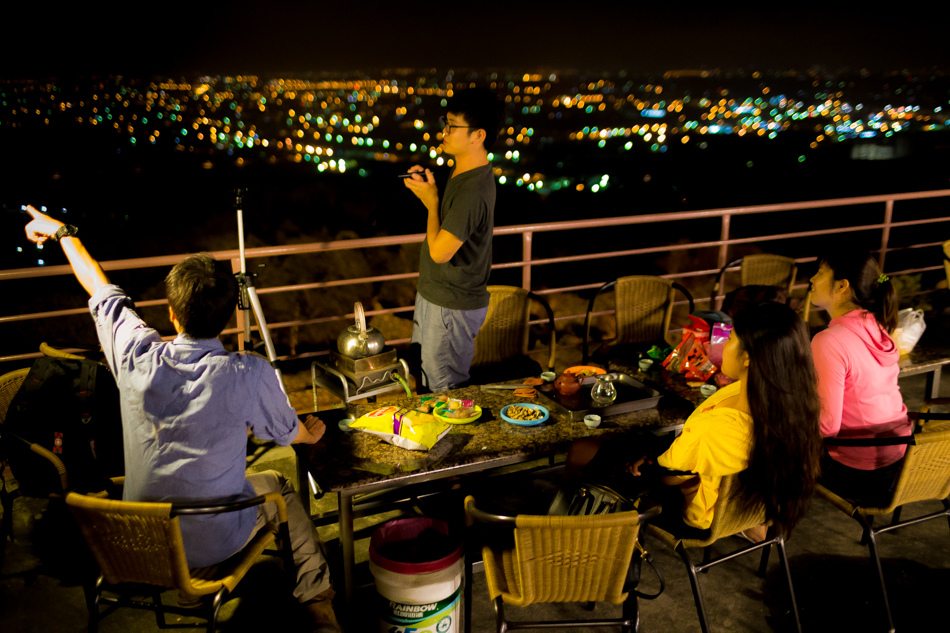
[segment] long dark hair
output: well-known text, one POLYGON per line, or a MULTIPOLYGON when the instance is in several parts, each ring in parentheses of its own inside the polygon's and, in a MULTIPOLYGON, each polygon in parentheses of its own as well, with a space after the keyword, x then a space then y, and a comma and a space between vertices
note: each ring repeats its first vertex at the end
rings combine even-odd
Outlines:
POLYGON ((820 404, 807 327, 794 311, 781 303, 769 302, 744 308, 735 318, 734 331, 749 359, 746 388, 751 414, 754 421, 754 442, 748 468, 738 476, 747 500, 764 502, 767 517, 789 533, 803 514, 819 473, 819 461, 822 443, 819 424, 820 404))
POLYGON ((896 329, 898 317, 898 304, 896 290, 888 277, 884 276, 875 258, 866 252, 843 251, 830 254, 819 261, 831 269, 835 281, 847 280, 851 287, 854 302, 874 315, 879 324, 889 335, 896 329))

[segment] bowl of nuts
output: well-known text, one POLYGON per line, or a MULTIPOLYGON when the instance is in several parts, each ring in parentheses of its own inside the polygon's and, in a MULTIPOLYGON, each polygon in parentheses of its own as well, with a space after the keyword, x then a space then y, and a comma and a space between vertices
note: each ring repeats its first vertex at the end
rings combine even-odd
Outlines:
POLYGON ((549 411, 543 406, 531 403, 518 403, 508 405, 502 408, 500 414, 505 421, 518 426, 533 426, 541 424, 549 418, 549 411))

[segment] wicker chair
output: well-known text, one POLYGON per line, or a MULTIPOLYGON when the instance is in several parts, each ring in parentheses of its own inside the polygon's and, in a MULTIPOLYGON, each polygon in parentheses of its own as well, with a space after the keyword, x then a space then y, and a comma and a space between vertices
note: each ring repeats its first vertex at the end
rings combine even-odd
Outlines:
MULTIPOLYGON (((0 436, 3 435, 2 428, 9 406, 29 372, 31 368, 24 368, 0 376, 0 436)), ((53 453, 39 444, 29 442, 11 433, 9 437, 14 440, 26 443, 31 451, 50 462, 51 466, 56 469, 60 485, 63 492, 68 491, 68 479, 65 466, 61 460, 53 453)))
MULTIPOLYGON (((214 594, 213 600, 203 605, 209 633, 215 631, 219 609, 254 562, 279 534, 284 546, 282 552, 288 575, 292 575, 294 568, 290 550, 286 508, 280 493, 270 493, 247 500, 216 505, 129 502, 97 498, 70 492, 66 500, 101 571, 97 579, 85 587, 89 619, 89 632, 96 632, 100 616, 99 605, 103 603, 155 611, 159 628, 166 628, 165 612, 189 616, 202 615, 197 609, 163 605, 160 594, 163 590, 178 589, 180 603, 199 603, 202 597, 214 594), (224 562, 207 568, 188 569, 178 519, 180 515, 214 514, 234 511, 271 502, 276 503, 280 525, 270 524, 258 532, 242 550, 224 562), (132 598, 145 592, 151 592, 152 603, 132 598), (103 595, 105 590, 117 592, 119 597, 103 595)), ((288 589, 294 584, 288 578, 288 589)))
MULTIPOLYGON (((639 630, 638 596, 628 582, 628 574, 641 523, 648 516, 632 512, 583 516, 540 516, 522 515, 507 517, 489 514, 478 509, 472 496, 467 496, 464 502, 467 524, 486 523, 513 527, 514 549, 499 550, 485 545, 481 551, 489 592, 495 608, 497 631, 501 633, 509 629, 605 626, 621 626, 624 632, 639 630), (508 621, 505 616, 504 605, 523 607, 536 603, 591 603, 600 601, 623 604, 622 617, 616 619, 543 622, 508 621)), ((471 575, 473 554, 466 557, 466 631, 471 630, 471 575)))
POLYGON ((24 368, 4 374, 0 377, 0 427, 3 424, 9 407, 15 395, 19 390, 30 370, 29 368, 24 368))
POLYGON ((539 374, 540 369, 537 363, 528 358, 528 344, 529 300, 534 299, 544 308, 548 316, 549 344, 547 370, 553 372, 555 359, 555 329, 553 312, 544 298, 522 288, 510 286, 494 285, 488 287, 490 301, 485 321, 475 338, 475 352, 472 364, 472 383, 488 382, 539 374), (512 359, 527 359, 525 364, 513 363, 512 359))
MULTIPOLYGON (((871 507, 858 505, 822 485, 818 485, 817 492, 838 508, 856 520, 863 529, 862 543, 866 543, 877 573, 882 593, 890 632, 895 630, 884 577, 877 547, 877 536, 906 526, 940 518, 950 519, 950 428, 945 424, 928 424, 924 418, 930 417, 947 419, 943 414, 932 415, 925 409, 920 415, 924 424, 919 432, 904 438, 856 439, 832 441, 837 438, 826 438, 826 444, 871 446, 894 443, 902 439, 908 446, 892 500, 886 507, 871 507), (938 500, 943 504, 943 510, 904 521, 900 520, 901 509, 908 503, 938 500), (875 528, 873 524, 873 517, 893 513, 892 521, 887 525, 875 528)), ((950 403, 949 399, 940 399, 943 404, 950 403)))
POLYGON ((712 559, 709 546, 721 539, 761 525, 765 522, 765 510, 762 504, 750 504, 742 497, 738 487, 738 475, 722 477, 719 494, 714 510, 714 517, 707 537, 703 539, 681 538, 655 525, 647 525, 647 533, 663 542, 679 554, 686 565, 701 626, 704 633, 708 633, 710 628, 698 580, 698 574, 716 565, 758 550, 763 550, 758 575, 764 576, 772 544, 777 546, 780 562, 786 579, 791 600, 791 609, 795 619, 796 629, 801 633, 801 625, 791 576, 786 553, 784 535, 772 525, 766 539, 759 543, 746 545, 727 554, 712 559), (704 548, 703 562, 697 565, 692 562, 687 550, 692 548, 704 548))
POLYGON ((785 291, 790 298, 797 274, 797 265, 794 259, 782 256, 762 253, 749 255, 733 260, 721 268, 717 274, 710 298, 710 309, 717 309, 721 306, 720 293, 724 287, 723 283, 725 274, 728 269, 741 265, 740 272, 740 286, 759 285, 778 287, 785 291))
MULTIPOLYGON (((29 372, 31 368, 23 368, 0 376, 0 436, 2 436, 2 426, 11 403, 29 372)), ((31 443, 10 433, 12 439, 25 442, 29 446, 30 450, 50 462, 52 467, 56 469, 62 491, 68 490, 68 480, 65 465, 54 453, 36 443, 31 443)))
MULTIPOLYGON (((585 333, 583 347, 583 364, 587 364, 590 358, 589 348, 590 326, 596 298, 603 291, 616 285, 616 337, 612 343, 613 347, 626 344, 642 344, 662 341, 666 343, 666 336, 670 327, 673 308, 674 290, 680 290, 688 300, 690 314, 694 311, 693 298, 687 289, 674 281, 662 277, 637 275, 624 277, 603 284, 590 299, 585 319, 585 333)), ((608 352, 605 348, 597 351, 598 357, 608 352)))

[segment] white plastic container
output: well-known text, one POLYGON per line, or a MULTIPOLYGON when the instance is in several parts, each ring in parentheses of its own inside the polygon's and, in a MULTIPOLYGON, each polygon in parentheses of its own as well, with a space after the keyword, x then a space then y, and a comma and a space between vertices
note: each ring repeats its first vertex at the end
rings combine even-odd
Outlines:
POLYGON ((461 597, 464 562, 461 543, 450 553, 434 560, 425 560, 421 562, 403 562, 391 560, 385 556, 385 544, 415 540, 425 530, 430 528, 449 536, 448 524, 434 519, 418 517, 390 521, 378 528, 371 537, 369 565, 380 597, 378 604, 380 633, 428 632, 435 633, 457 633, 463 629, 460 622, 462 616, 461 597))

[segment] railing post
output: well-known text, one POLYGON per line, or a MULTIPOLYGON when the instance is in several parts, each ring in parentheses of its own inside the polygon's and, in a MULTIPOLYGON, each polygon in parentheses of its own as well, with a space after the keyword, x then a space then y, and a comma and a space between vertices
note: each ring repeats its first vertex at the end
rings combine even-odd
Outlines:
MULTIPOLYGON (((244 325, 245 313, 236 304, 235 308, 237 320, 238 338, 238 349, 242 351, 245 350, 245 344, 246 344, 244 335, 245 329, 244 325)), ((231 262, 232 272, 236 274, 241 272, 240 258, 233 258, 229 261, 231 262)))
POLYGON ((522 287, 527 290, 531 291, 531 271, 532 249, 533 231, 526 231, 522 234, 523 250, 523 257, 522 259, 525 264, 523 268, 523 272, 522 287))
POLYGON ((724 214, 721 219, 721 230, 720 239, 721 243, 719 248, 718 265, 717 265, 720 269, 728 263, 728 244, 726 243, 729 239, 730 234, 731 214, 724 214))
POLYGON ((878 259, 879 266, 882 272, 884 271, 886 253, 888 246, 893 213, 894 199, 888 199, 885 204, 885 209, 884 226, 882 230, 881 244, 878 259))

